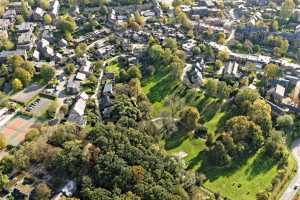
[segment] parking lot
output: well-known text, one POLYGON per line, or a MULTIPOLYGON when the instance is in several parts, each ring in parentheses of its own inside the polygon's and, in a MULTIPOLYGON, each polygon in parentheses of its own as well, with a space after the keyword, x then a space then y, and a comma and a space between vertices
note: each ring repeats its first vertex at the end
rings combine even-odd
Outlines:
POLYGON ((38 97, 34 102, 27 106, 26 111, 30 112, 31 114, 35 116, 39 116, 43 114, 44 114, 44 113, 53 101, 53 100, 46 98, 42 97, 38 97))
POLYGON ((45 88, 41 86, 36 84, 33 84, 27 87, 23 90, 15 94, 11 97, 11 100, 24 105, 26 104, 33 98, 41 92, 41 91, 45 88))

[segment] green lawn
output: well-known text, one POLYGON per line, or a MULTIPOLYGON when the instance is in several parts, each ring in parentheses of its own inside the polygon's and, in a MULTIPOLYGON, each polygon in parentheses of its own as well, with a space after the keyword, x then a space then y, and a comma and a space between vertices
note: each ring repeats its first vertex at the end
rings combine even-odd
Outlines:
POLYGON ((116 64, 113 64, 106 67, 107 72, 114 73, 117 77, 119 75, 120 71, 120 66, 117 62, 116 64))
POLYGON ((245 161, 237 163, 232 167, 228 168, 219 168, 204 164, 205 156, 205 144, 204 140, 188 136, 182 137, 175 134, 173 137, 163 142, 164 147, 170 155, 176 155, 180 152, 184 152, 188 154, 184 159, 186 165, 189 169, 198 170, 206 175, 209 180, 203 185, 210 190, 215 192, 219 192, 222 196, 228 197, 234 200, 254 200, 257 193, 263 191, 271 185, 271 181, 277 175, 277 167, 273 161, 262 154, 260 151, 249 159, 245 161))
POLYGON ((244 162, 236 163, 233 167, 227 168, 219 168, 208 166, 201 169, 200 171, 205 173, 209 180, 203 185, 207 188, 215 192, 219 192, 223 196, 229 197, 231 199, 248 200, 252 200, 256 199, 256 194, 263 191, 271 185, 271 181, 276 175, 278 171, 277 166, 272 160, 261 153, 259 150, 256 154, 244 162))
POLYGON ((213 133, 212 134, 216 132, 218 128, 218 124, 219 124, 222 118, 223 117, 225 116, 225 112, 219 111, 218 111, 212 119, 205 123, 204 124, 206 128, 207 128, 209 133, 213 133))

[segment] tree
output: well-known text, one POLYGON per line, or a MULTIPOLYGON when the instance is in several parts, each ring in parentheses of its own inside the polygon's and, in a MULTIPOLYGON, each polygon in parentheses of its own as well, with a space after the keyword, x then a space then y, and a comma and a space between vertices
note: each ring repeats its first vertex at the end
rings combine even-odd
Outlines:
POLYGON ((25 23, 25 20, 23 16, 22 15, 18 15, 17 17, 16 15, 16 24, 19 25, 23 23, 24 21, 25 23))
POLYGON ((75 52, 76 56, 81 57, 86 53, 87 49, 87 44, 85 43, 81 43, 76 47, 75 52))
POLYGON ((1 150, 5 149, 7 145, 7 141, 4 135, 5 134, 0 134, 0 150, 1 150))
POLYGON ((176 39, 169 37, 167 37, 164 41, 164 43, 165 47, 175 50, 177 49, 177 43, 176 39))
POLYGON ((28 2, 23 0, 22 2, 21 0, 21 10, 22 16, 26 19, 30 16, 32 11, 31 10, 28 4, 28 2))
POLYGON ((72 33, 76 30, 77 26, 75 21, 72 17, 68 15, 63 15, 65 16, 61 16, 59 19, 58 26, 60 30, 61 28, 61 31, 65 32, 72 33))
POLYGON ((217 56, 219 60, 221 60, 223 62, 228 60, 230 56, 228 52, 229 51, 219 51, 217 56))
POLYGON ((12 56, 8 58, 8 63, 14 70, 19 67, 22 67, 20 66, 24 63, 24 59, 20 56, 16 55, 17 56, 12 56))
POLYGON ((218 33, 218 43, 220 44, 224 44, 225 42, 225 34, 223 32, 219 32, 221 33, 218 33))
POLYGON ((52 193, 50 188, 49 187, 46 183, 42 183, 38 184, 35 188, 33 192, 33 199, 36 200, 46 200, 50 199, 51 195, 51 193, 52 193))
POLYGON ((1 0, 0 3, 0 17, 2 17, 5 12, 5 10, 9 2, 8 0, 1 0))
POLYGON ((135 12, 134 16, 135 18, 135 22, 139 24, 140 26, 144 26, 145 24, 145 20, 144 16, 140 15, 140 13, 139 12, 135 12))
POLYGON ((23 86, 27 86, 31 81, 32 80, 32 76, 29 72, 22 68, 18 67, 15 71, 14 73, 14 77, 17 79, 18 79, 22 82, 23 86))
POLYGON ((235 144, 238 144, 243 146, 244 151, 256 151, 261 145, 263 141, 262 132, 261 128, 253 122, 248 119, 247 117, 243 116, 238 116, 231 118, 226 124, 226 129, 231 135, 235 144))
POLYGON ((0 47, 4 49, 5 50, 10 50, 14 48, 14 43, 10 40, 7 38, 2 38, 0 41, 0 47))
POLYGON ((1 170, 0 173, 0 190, 3 190, 5 186, 9 183, 9 179, 7 175, 3 174, 1 170))
POLYGON ((52 19, 51 15, 47 14, 45 14, 44 17, 44 23, 47 25, 51 25, 52 23, 52 19))
POLYGON ((257 90, 248 88, 243 88, 245 89, 240 89, 235 98, 235 101, 239 107, 240 108, 241 108, 247 104, 247 102, 251 104, 257 99, 260 97, 260 96, 257 90))
POLYGON ((278 31, 279 27, 279 24, 277 20, 274 20, 272 23, 272 30, 274 31, 278 31))
POLYGON ((227 86, 226 82, 222 81, 219 81, 218 84, 217 93, 217 97, 221 99, 225 99, 229 97, 230 93, 230 89, 228 85, 227 86))
POLYGON ((294 124, 294 119, 292 115, 290 115, 284 114, 286 115, 279 116, 276 120, 277 126, 286 133, 290 132, 293 128, 294 124))
POLYGON ((286 0, 282 3, 280 13, 282 19, 286 20, 290 20, 288 19, 292 16, 293 12, 294 8, 295 10, 295 5, 294 0, 286 0))
POLYGON ((39 0, 39 5, 42 9, 47 10, 49 9, 50 5, 49 0, 39 0))
POLYGON ((210 161, 220 166, 224 166, 229 164, 230 163, 232 159, 227 152, 224 145, 219 141, 218 140, 214 146, 210 149, 209 154, 210 155, 209 158, 210 161))
POLYGON ((266 65, 264 69, 264 74, 268 80, 274 80, 280 77, 281 73, 278 65, 276 64, 270 63, 266 65))
POLYGON ((72 63, 68 63, 66 66, 65 70, 68 75, 73 74, 75 71, 75 65, 72 63))
POLYGON ((140 79, 142 78, 142 74, 138 66, 133 66, 128 69, 128 74, 130 79, 135 78, 140 79))
POLYGON ((49 82, 51 80, 55 77, 55 68, 51 66, 47 65, 43 65, 41 69, 41 73, 40 71, 41 76, 45 82, 49 82))
POLYGON ((58 101, 53 101, 48 108, 47 111, 48 116, 52 118, 55 118, 56 113, 59 105, 58 101))
POLYGON ((21 67, 30 73, 31 76, 33 77, 36 71, 34 66, 33 62, 29 61, 24 61, 21 67))
POLYGON ((128 82, 130 83, 128 83, 131 95, 132 96, 136 97, 140 95, 142 93, 142 89, 141 84, 139 79, 135 78, 132 79, 128 82))
POLYGON ((204 87, 205 87, 205 91, 207 95, 211 97, 215 97, 217 95, 218 89, 218 81, 219 80, 210 78, 208 79, 207 80, 204 87))
POLYGON ((200 118, 200 114, 197 108, 193 107, 187 106, 180 112, 180 123, 189 131, 190 131, 194 130, 197 126, 200 118))
POLYGON ((12 88, 15 92, 19 91, 23 89, 23 85, 21 81, 17 78, 15 78, 12 82, 12 88))
POLYGON ((250 110, 248 114, 251 120, 260 126, 265 136, 269 135, 270 130, 271 132, 272 126, 271 107, 268 103, 261 99, 258 99, 254 101, 254 102, 251 106, 250 110))
POLYGON ((32 141, 38 137, 38 135, 39 137, 41 133, 40 133, 39 129, 35 128, 32 129, 27 133, 25 137, 25 141, 31 142, 32 141))

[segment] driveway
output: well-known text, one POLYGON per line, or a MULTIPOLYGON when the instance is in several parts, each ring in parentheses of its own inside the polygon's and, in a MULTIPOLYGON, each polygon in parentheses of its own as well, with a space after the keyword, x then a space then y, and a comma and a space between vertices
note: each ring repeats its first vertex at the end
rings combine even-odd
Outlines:
POLYGON ((292 200, 295 196, 296 195, 300 185, 300 172, 299 168, 300 164, 300 138, 296 140, 295 140, 292 145, 292 154, 295 159, 297 163, 297 172, 295 176, 293 178, 288 187, 283 194, 280 199, 281 200, 292 200), (297 189, 294 188, 297 186, 297 189))

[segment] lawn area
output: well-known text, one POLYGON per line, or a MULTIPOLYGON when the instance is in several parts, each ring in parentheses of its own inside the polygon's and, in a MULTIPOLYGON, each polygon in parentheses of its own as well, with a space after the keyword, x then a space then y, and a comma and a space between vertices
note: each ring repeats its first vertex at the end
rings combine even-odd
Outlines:
POLYGON ((181 83, 173 78, 166 69, 159 68, 159 70, 152 76, 143 80, 142 83, 142 87, 143 91, 147 96, 152 104, 153 104, 152 114, 153 116, 157 116, 161 113, 160 112, 164 110, 168 110, 168 109, 164 104, 164 100, 165 102, 167 96, 174 94, 182 85, 181 83))
POLYGON ((225 112, 221 111, 218 111, 211 120, 205 123, 204 122, 204 126, 208 129, 208 132, 213 134, 214 133, 217 131, 218 127, 218 125, 221 120, 225 115, 225 112))
POLYGON ((248 200, 252 200, 256 199, 256 194, 263 191, 271 185, 271 181, 276 175, 278 171, 277 166, 272 160, 259 151, 253 156, 248 159, 248 160, 235 163, 231 168, 219 168, 204 164, 205 158, 205 144, 204 140, 195 138, 190 136, 181 137, 175 134, 174 136, 162 143, 169 154, 175 156, 184 151, 187 154, 184 160, 187 167, 194 170, 198 170, 207 176, 208 180, 204 185, 206 188, 214 192, 218 192, 223 196, 231 199, 248 200))
POLYGON ((256 199, 256 194, 263 191, 271 185, 271 181, 276 175, 278 171, 277 166, 271 159, 267 157, 259 150, 257 153, 246 161, 245 162, 237 163, 232 167, 228 168, 219 168, 208 166, 201 169, 200 171, 205 173, 209 180, 203 185, 207 188, 215 192, 219 192, 223 196, 229 197, 231 199, 248 200, 252 200, 256 199))
MULTIPOLYGON (((256 199, 256 194, 263 191, 271 185, 272 180, 278 172, 277 165, 268 157, 267 157, 260 151, 248 159, 243 161, 237 162, 232 166, 228 168, 220 168, 209 165, 206 161, 205 148, 205 144, 204 140, 196 138, 187 134, 182 133, 179 132, 163 142, 162 143, 169 154, 175 156, 180 152, 184 152, 187 154, 184 158, 185 164, 189 169, 198 170, 207 176, 208 180, 204 185, 204 187, 214 192, 218 192, 223 196, 231 199, 248 200, 252 200, 256 199)), ((207 127, 209 132, 213 133, 223 125, 219 125, 225 123, 229 116, 228 112, 220 108, 215 113, 204 125, 207 127)), ((294 168, 294 162, 291 158, 289 161, 289 167, 294 168)), ((214 102, 214 100, 209 100, 210 103, 206 103, 206 105, 214 102)))
POLYGON ((188 154, 184 158, 185 163, 186 167, 196 169, 201 165, 202 154, 200 153, 204 150, 205 146, 205 141, 202 139, 192 137, 187 135, 184 137, 181 136, 182 133, 178 133, 176 134, 170 138, 162 142, 162 144, 167 151, 170 155, 175 156, 179 154, 180 153, 184 153, 188 154))
POLYGON ((106 67, 107 72, 112 73, 114 73, 117 77, 119 75, 120 71, 120 65, 117 63, 110 65, 106 67))

